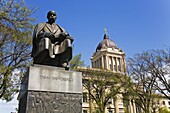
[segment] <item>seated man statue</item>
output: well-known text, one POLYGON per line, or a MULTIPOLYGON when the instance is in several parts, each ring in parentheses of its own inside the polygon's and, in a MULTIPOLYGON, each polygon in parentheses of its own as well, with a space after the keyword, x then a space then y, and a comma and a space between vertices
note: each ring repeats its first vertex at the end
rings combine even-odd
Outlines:
POLYGON ((69 35, 65 30, 55 23, 57 16, 55 11, 49 11, 47 15, 48 22, 44 23, 40 23, 36 25, 33 34, 33 44, 32 55, 34 62, 33 62, 34 64, 47 65, 51 66, 64 67, 66 70, 69 69, 68 63, 72 58, 72 46, 73 38, 69 36, 69 35))

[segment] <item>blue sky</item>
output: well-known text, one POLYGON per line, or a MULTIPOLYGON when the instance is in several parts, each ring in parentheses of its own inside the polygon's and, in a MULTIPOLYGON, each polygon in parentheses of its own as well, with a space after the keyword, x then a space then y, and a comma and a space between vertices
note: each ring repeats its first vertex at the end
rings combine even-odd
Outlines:
MULTIPOLYGON (((35 24, 41 22, 47 22, 46 15, 49 10, 56 10, 58 18, 56 22, 61 26, 65 28, 75 39, 74 44, 74 55, 81 53, 86 65, 90 65, 90 58, 95 50, 99 42, 103 40, 104 31, 104 27, 106 27, 110 39, 111 39, 116 43, 118 47, 123 49, 126 54, 127 58, 132 56, 137 53, 150 49, 164 49, 168 46, 170 46, 170 0, 40 0, 25 0, 26 4, 30 7, 34 7, 38 9, 32 16, 36 18, 35 24)), ((0 102, 0 111, 4 110, 5 103, 0 102)), ((9 113, 13 107, 10 108, 5 111, 3 113, 9 113)), ((16 101, 11 103, 12 107, 16 101)))
POLYGON ((85 64, 90 65, 90 58, 95 50, 96 47, 100 41, 102 41, 104 33, 104 27, 106 27, 110 39, 111 39, 116 43, 118 47, 123 49, 127 56, 127 58, 132 56, 137 53, 139 53, 145 50, 152 49, 164 48, 170 45, 170 0, 72 0, 68 1, 58 0, 47 0, 39 1, 25 0, 28 6, 38 8, 38 10, 34 13, 33 17, 36 17, 36 23, 43 22, 47 22, 46 15, 49 10, 54 10, 57 12, 58 18, 56 22, 63 27, 75 38, 74 45, 74 55, 80 53, 82 54, 82 58, 85 62, 85 64))

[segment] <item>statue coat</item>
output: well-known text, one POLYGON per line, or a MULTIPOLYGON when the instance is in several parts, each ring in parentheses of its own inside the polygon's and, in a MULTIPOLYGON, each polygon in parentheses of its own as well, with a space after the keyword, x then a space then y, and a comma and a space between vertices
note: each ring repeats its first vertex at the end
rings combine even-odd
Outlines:
MULTIPOLYGON (((71 44, 73 40, 71 42, 71 40, 67 38, 65 39, 61 42, 51 42, 50 38, 46 37, 38 37, 38 34, 42 32, 52 33, 56 35, 56 36, 62 33, 68 34, 65 30, 58 25, 54 23, 53 26, 54 28, 52 29, 48 23, 40 23, 36 25, 33 33, 33 41, 32 56, 34 59, 34 60, 38 59, 39 60, 35 61, 36 64, 36 62, 40 63, 38 62, 42 63, 41 62, 38 57, 41 57, 40 53, 44 51, 44 50, 48 50, 49 54, 48 52, 50 58, 53 59, 57 56, 55 55, 60 55, 64 54, 65 60, 66 58, 69 62, 71 60, 72 56, 72 46, 71 44)), ((57 36, 56 38, 58 38, 57 36)))

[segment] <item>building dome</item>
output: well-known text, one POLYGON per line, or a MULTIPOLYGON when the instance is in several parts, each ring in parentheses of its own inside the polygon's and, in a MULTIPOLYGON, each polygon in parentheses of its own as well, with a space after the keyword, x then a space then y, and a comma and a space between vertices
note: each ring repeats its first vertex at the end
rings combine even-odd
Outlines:
POLYGON ((107 34, 104 34, 104 38, 103 39, 98 45, 96 49, 96 52, 102 49, 103 48, 116 48, 117 50, 117 47, 115 43, 111 40, 108 38, 107 34))

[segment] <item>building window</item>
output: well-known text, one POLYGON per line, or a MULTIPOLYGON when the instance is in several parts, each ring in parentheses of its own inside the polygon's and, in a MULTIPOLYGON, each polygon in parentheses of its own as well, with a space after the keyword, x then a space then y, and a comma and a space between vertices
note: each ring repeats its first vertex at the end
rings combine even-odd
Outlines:
POLYGON ((99 64, 97 59, 96 62, 96 68, 98 68, 99 64))
POLYGON ((117 66, 116 61, 116 57, 114 57, 114 71, 118 71, 117 70, 116 64, 117 66))
POLYGON ((83 110, 83 113, 87 113, 87 110, 83 110))
POLYGON ((102 58, 99 59, 100 63, 100 68, 102 68, 102 58))
POLYGON ((120 58, 118 58, 118 71, 121 71, 121 65, 120 58))
POLYGON ((96 67, 94 65, 94 62, 92 62, 92 67, 96 67))
POLYGON ((169 106, 170 105, 170 101, 168 101, 169 106))
POLYGON ((108 113, 112 113, 114 112, 109 110, 108 113))
POLYGON ((162 101, 162 104, 165 105, 165 101, 162 101))
POLYGON ((95 60, 94 62, 94 66, 95 68, 97 64, 95 60))
POLYGON ((106 60, 106 56, 104 54, 103 59, 104 65, 104 69, 107 69, 106 66, 107 68, 106 63, 107 65, 106 60))
POLYGON ((111 97, 108 101, 108 104, 112 104, 112 100, 111 97))
POLYGON ((83 102, 87 102, 87 93, 85 92, 83 92, 83 102))
POLYGON ((113 68, 112 57, 109 57, 109 69, 112 70, 113 70, 113 68))
POLYGON ((114 113, 112 108, 110 107, 107 108, 107 113, 114 113))
POLYGON ((97 67, 97 61, 95 61, 95 67, 97 67))

